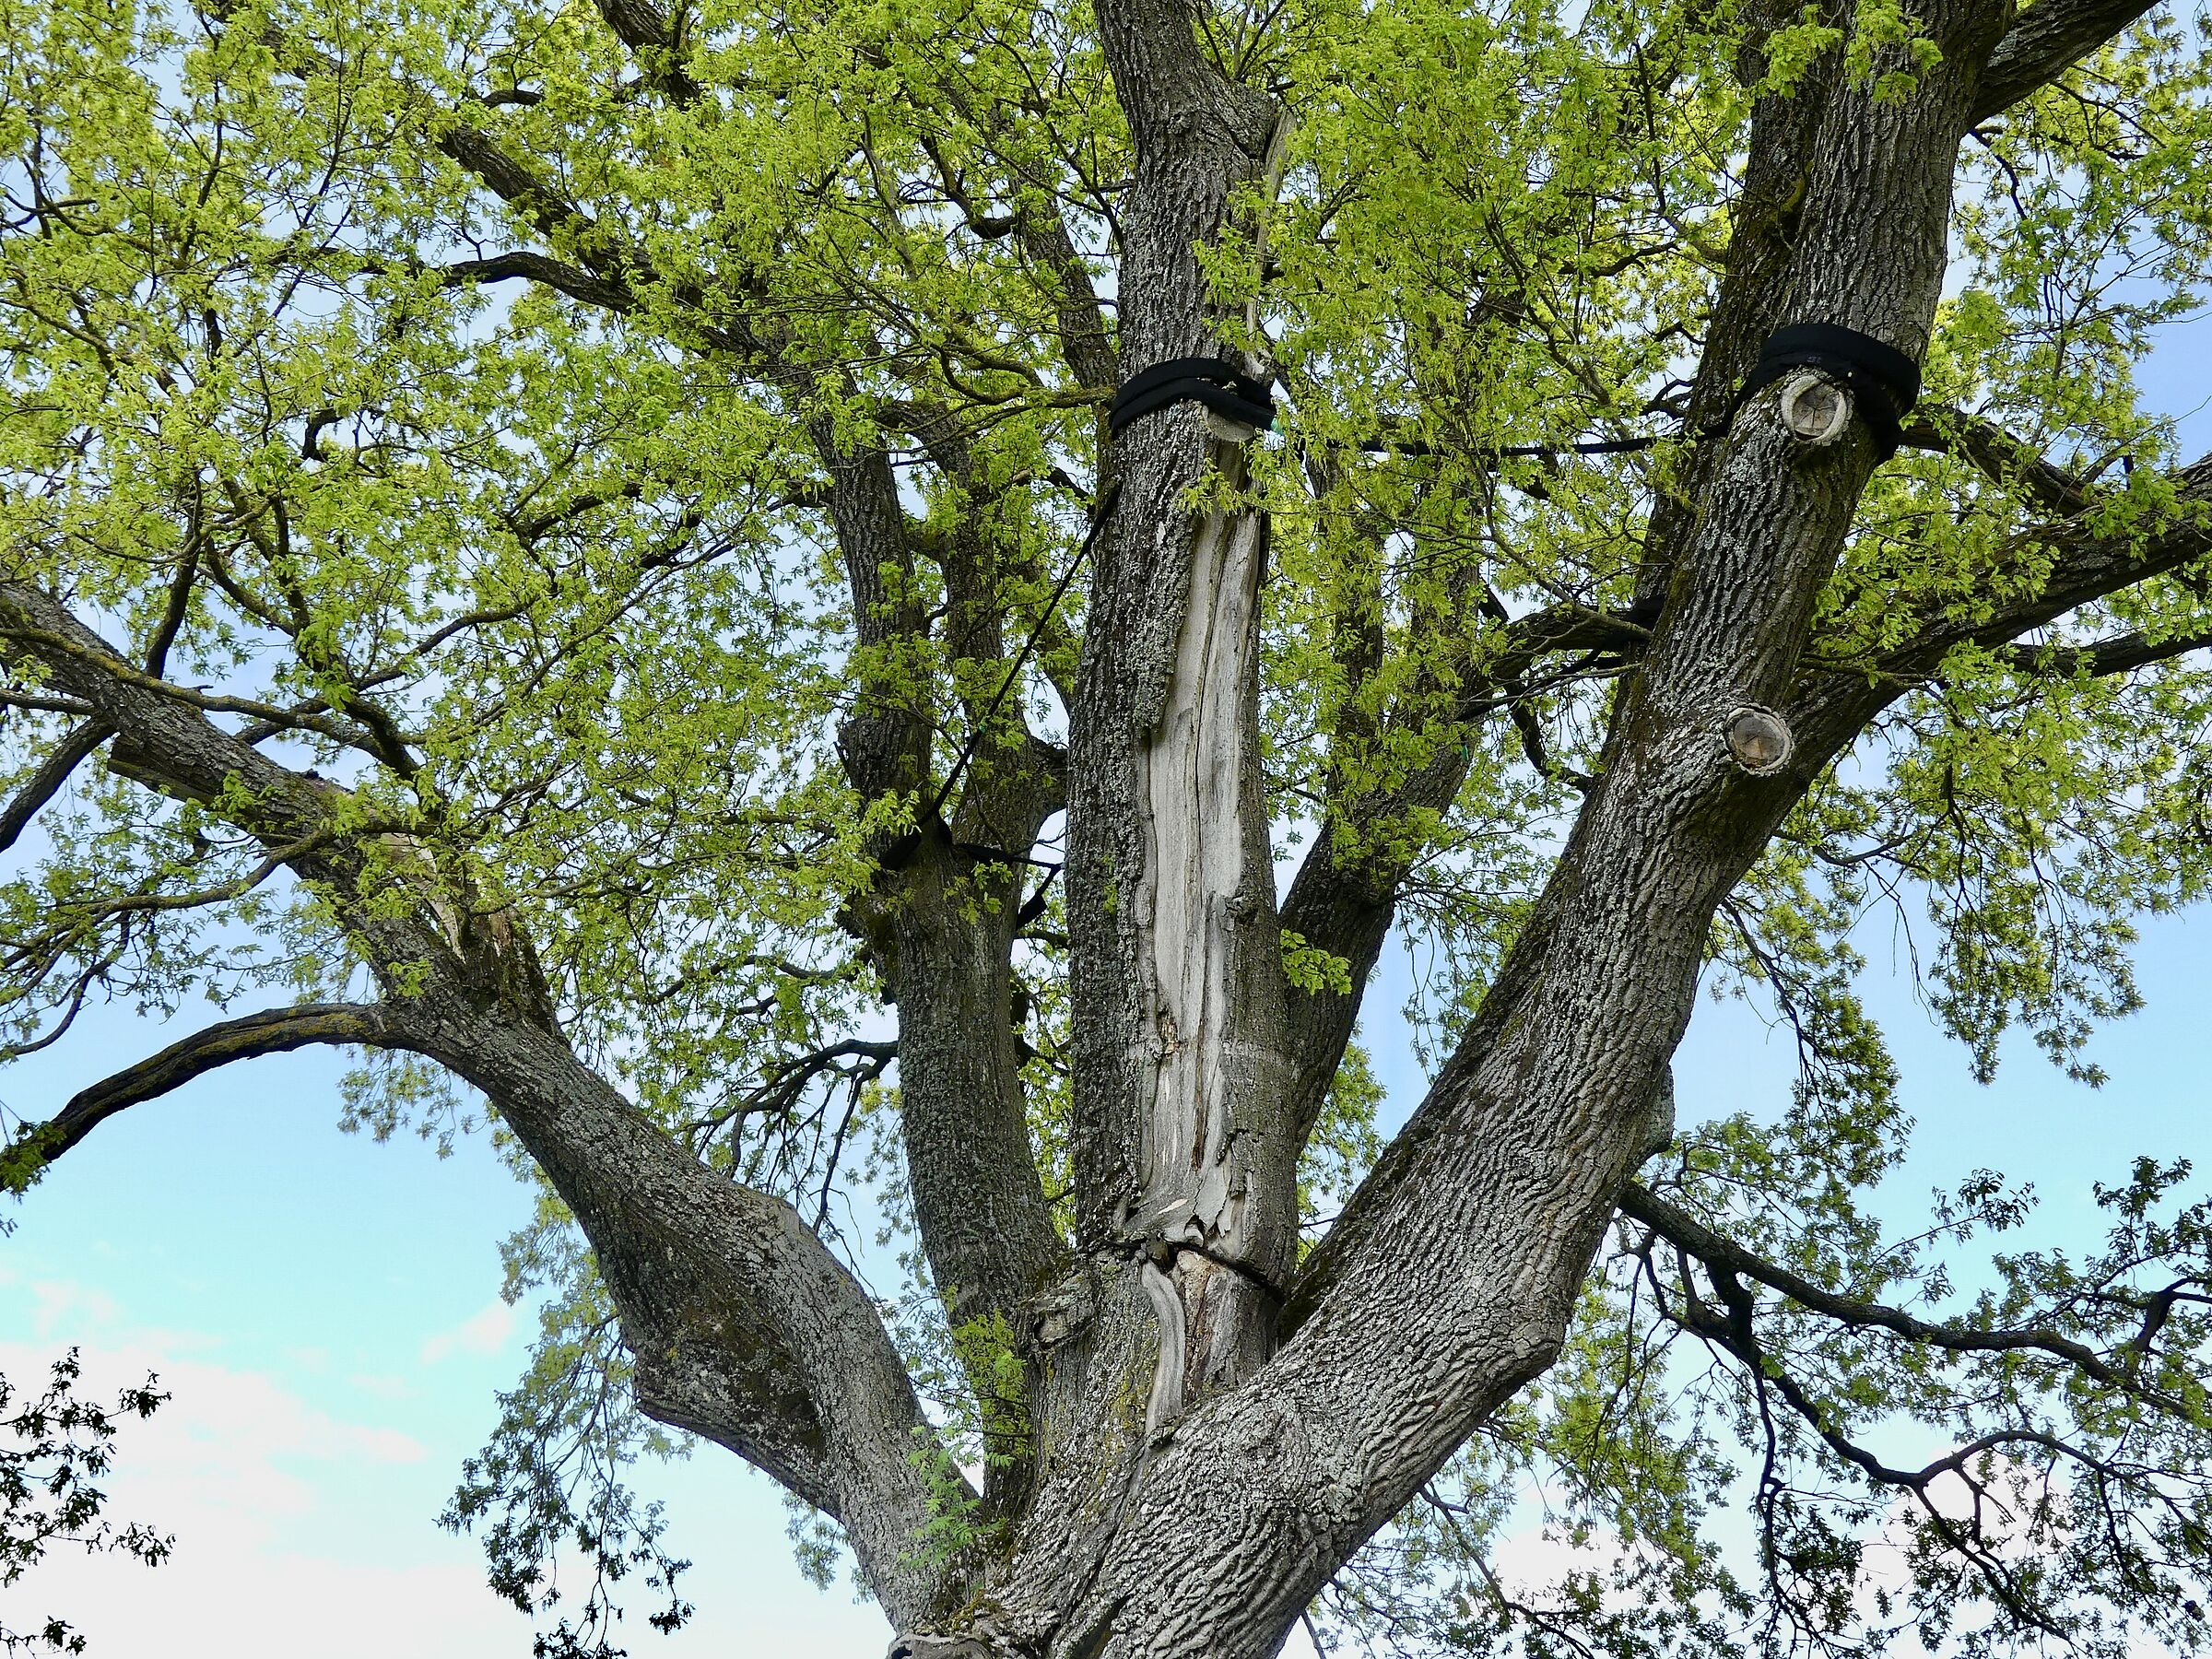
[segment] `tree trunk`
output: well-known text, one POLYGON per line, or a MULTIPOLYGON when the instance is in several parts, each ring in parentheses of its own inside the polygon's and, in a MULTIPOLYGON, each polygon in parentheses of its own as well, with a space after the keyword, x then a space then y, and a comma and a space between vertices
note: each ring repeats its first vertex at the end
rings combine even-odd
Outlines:
MULTIPOLYGON (((1698 511, 1671 520, 1653 565, 1673 572, 1643 669, 1623 688, 1594 786, 1547 888, 1457 1053, 1277 1311, 1276 1280, 1292 1233, 1290 1106, 1298 1051, 1288 1031, 1253 746, 1252 617, 1264 531, 1244 515, 1184 508, 1206 465, 1241 477, 1194 410, 1137 424, 1123 441, 1124 495, 1096 582, 1071 753, 1070 881, 1079 1027, 1077 1120, 1087 1197, 1077 1335, 1056 1348, 1041 1496, 950 1651, 1088 1659, 1265 1659, 1334 1571, 1483 1421, 1555 1357, 1621 1184, 1647 1148, 1650 1113, 1688 1018, 1710 919, 1834 747, 1743 756, 1743 711, 1788 705, 1801 641, 1876 455, 1864 423, 1817 445, 1793 431, 1770 391, 1700 462, 1698 511)), ((1815 111, 1769 123, 1767 143, 1815 159, 1787 244, 1751 240, 1724 306, 1770 327, 1783 312, 1834 321, 1919 356, 1939 289, 1957 140, 2005 10, 1966 0, 1924 19, 1947 54, 1910 98, 1888 104, 1846 83, 1815 111)), ((1206 303, 1185 250, 1220 222, 1232 189, 1263 175, 1271 124, 1224 85, 1160 72, 1161 29, 1134 15, 1107 41, 1140 145, 1124 284, 1126 367, 1207 350, 1206 303)))

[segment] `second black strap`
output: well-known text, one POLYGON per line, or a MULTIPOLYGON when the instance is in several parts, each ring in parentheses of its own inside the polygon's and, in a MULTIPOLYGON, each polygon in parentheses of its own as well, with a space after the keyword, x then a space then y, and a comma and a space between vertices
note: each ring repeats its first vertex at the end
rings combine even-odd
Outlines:
POLYGON ((1182 402, 1194 401, 1221 415, 1259 430, 1272 426, 1275 410, 1269 387, 1218 359, 1191 358, 1168 360, 1142 371, 1119 388, 1110 411, 1109 430, 1116 434, 1141 417, 1182 402))

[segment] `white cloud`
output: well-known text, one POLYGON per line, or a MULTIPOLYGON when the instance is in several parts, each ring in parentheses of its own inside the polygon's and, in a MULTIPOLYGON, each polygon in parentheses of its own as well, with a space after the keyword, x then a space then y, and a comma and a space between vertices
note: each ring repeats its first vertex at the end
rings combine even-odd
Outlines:
MULTIPOLYGON (((112 1514, 167 1524, 167 1512, 213 1510, 265 1529, 266 1519, 303 1513, 312 1505, 315 1487, 288 1465, 300 1462, 380 1465, 421 1463, 428 1453, 415 1438, 393 1428, 340 1421, 303 1401, 265 1374, 216 1365, 134 1342, 112 1347, 83 1344, 80 1395, 95 1401, 112 1401, 118 1390, 154 1373, 170 1400, 148 1420, 127 1419, 120 1432, 114 1474, 108 1482, 112 1514)), ((0 1343, 0 1371, 26 1391, 38 1384, 54 1356, 52 1349, 0 1343)))
POLYGON ((35 1571, 9 1592, 11 1612, 25 1618, 62 1616, 87 1638, 92 1659, 162 1654, 180 1659, 277 1659, 309 1653, 319 1659, 385 1659, 401 1653, 412 1659, 474 1659, 528 1652, 528 1624, 490 1594, 463 1543, 452 1561, 398 1567, 266 1550, 259 1539, 196 1515, 171 1560, 153 1570, 112 1556, 59 1558, 35 1571))
POLYGON ((489 1355, 496 1353, 505 1345, 516 1321, 513 1308, 496 1298, 459 1325, 425 1339, 418 1355, 422 1365, 434 1365, 455 1354, 489 1355))
MULTIPOLYGON (((427 1452, 412 1436, 384 1426, 342 1420, 306 1402, 265 1373, 224 1367, 142 1342, 99 1345, 83 1343, 81 1394, 98 1401, 155 1371, 170 1399, 150 1419, 125 1421, 106 1488, 112 1521, 142 1521, 176 1539, 171 1559, 152 1570, 118 1554, 90 1556, 61 1547, 7 1592, 4 1620, 26 1622, 58 1615, 88 1637, 94 1658, 160 1653, 191 1659, 268 1659, 312 1651, 320 1659, 380 1659, 399 1651, 415 1659, 477 1659, 483 1654, 526 1651, 526 1625, 486 1592, 472 1546, 428 1528, 394 1543, 432 1559, 362 1561, 313 1551, 312 1540, 339 1532, 348 1494, 382 1480, 389 1465, 420 1464, 427 1452)), ((0 1342, 0 1373, 34 1386, 54 1355, 52 1347, 0 1342)))
POLYGON ((1608 1533, 1594 1533, 1578 1546, 1558 1531, 1535 1524, 1501 1537, 1492 1554, 1491 1565, 1501 1580, 1517 1591, 1540 1596, 1556 1589, 1576 1572, 1604 1571, 1628 1562, 1630 1554, 1618 1538, 1608 1533))
MULTIPOLYGON (((347 1370, 335 1357, 326 1377, 302 1376, 280 1358, 272 1371, 224 1361, 223 1338, 204 1332, 150 1329, 109 1301, 97 1326, 88 1315, 100 1300, 18 1261, 0 1266, 0 1374, 29 1386, 72 1341, 81 1346, 87 1397, 106 1402, 153 1370, 173 1397, 149 1420, 124 1424, 105 1488, 112 1520, 143 1521, 176 1539, 173 1558, 152 1570, 125 1558, 58 1551, 0 1596, 0 1625, 64 1617, 87 1635, 91 1659, 519 1659, 530 1652, 532 1624, 486 1588, 479 1544, 432 1525, 460 1457, 479 1443, 489 1404, 464 1364, 402 1377, 347 1370), (52 1330, 33 1330, 31 1283, 58 1281, 47 1302, 66 1313, 52 1330), (449 1409, 439 1402, 457 1388, 467 1403, 449 1409), (430 1443, 388 1426, 403 1419, 430 1443)), ((650 1597, 631 1585, 631 1615, 615 1639, 643 1659, 724 1659, 731 1653, 880 1653, 889 1635, 877 1610, 804 1584, 789 1559, 782 1510, 768 1482, 721 1455, 650 1470, 651 1495, 671 1501, 671 1543, 700 1564, 683 1583, 700 1616, 668 1640, 642 1626, 650 1597)), ((437 1337, 441 1354, 477 1353, 521 1332, 502 1304, 437 1337)))

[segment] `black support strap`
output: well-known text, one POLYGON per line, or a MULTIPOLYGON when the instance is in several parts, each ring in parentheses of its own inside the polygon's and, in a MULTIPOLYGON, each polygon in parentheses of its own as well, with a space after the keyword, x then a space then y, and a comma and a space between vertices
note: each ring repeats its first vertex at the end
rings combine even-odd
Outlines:
MULTIPOLYGON (((1639 436, 1630 438, 1544 445, 1497 446, 1472 452, 1477 456, 1493 462, 1516 458, 1555 459, 1570 455, 1608 455, 1643 452, 1656 447, 1662 441, 1658 436, 1639 436)), ((1420 441, 1367 440, 1355 446, 1365 453, 1426 456, 1436 453, 1435 447, 1420 441)))
POLYGON ((1900 445, 1903 421, 1921 394, 1921 370, 1909 356, 1879 340, 1850 329, 1828 324, 1802 323, 1777 329, 1762 346, 1759 359, 1715 430, 1724 430, 1753 394, 1798 368, 1816 368, 1844 384, 1853 393, 1858 412, 1872 432, 1879 456, 1887 460, 1900 445))
MULTIPOLYGON (((1192 358, 1169 360, 1140 372, 1118 389, 1110 409, 1110 431, 1116 434, 1138 418, 1182 402, 1192 401, 1259 431, 1271 428, 1276 412, 1270 388, 1218 359, 1192 358)), ((1552 458, 1568 454, 1605 455, 1637 452, 1653 447, 1660 441, 1653 436, 1555 445, 1505 446, 1477 453, 1494 461, 1509 458, 1552 458)), ((1432 446, 1421 441, 1369 440, 1356 445, 1364 452, 1424 456, 1433 453, 1432 446)))
POLYGON ((1194 401, 1220 415, 1258 430, 1271 427, 1276 411, 1268 386, 1217 359, 1190 358, 1169 360, 1141 371, 1119 388, 1110 410, 1110 432, 1117 434, 1136 419, 1182 402, 1194 401))

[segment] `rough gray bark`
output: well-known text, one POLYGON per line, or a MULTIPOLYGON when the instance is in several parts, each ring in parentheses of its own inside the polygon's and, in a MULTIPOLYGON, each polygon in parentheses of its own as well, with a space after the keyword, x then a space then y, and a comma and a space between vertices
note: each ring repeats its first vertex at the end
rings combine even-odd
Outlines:
MULTIPOLYGON (((919 548, 886 451, 811 429, 851 601, 859 688, 840 751, 863 797, 912 805, 915 829, 879 846, 880 874, 843 915, 896 1004, 904 1149, 922 1241, 954 1324, 1003 1320, 1030 1376, 1029 1443, 978 1495, 1001 1536, 947 1567, 912 1547, 930 1515, 929 1429, 874 1306, 791 1206, 712 1174, 566 1044, 527 939, 429 852, 344 820, 342 791, 276 764, 25 581, 0 579, 0 635, 91 712, 3 822, 13 831, 112 733, 117 771, 223 810, 334 904, 383 973, 382 1000, 229 1021, 84 1092, 47 1130, 53 1155, 110 1114, 222 1062, 307 1042, 381 1043, 429 1055, 482 1088, 582 1223, 619 1312, 646 1411, 727 1446, 841 1522, 906 1654, 1040 1659, 1264 1659, 1342 1561, 1552 1356, 1624 1181, 1649 1148, 1712 916, 1805 789, 1878 711, 1962 640, 2000 645, 2072 606, 2203 553, 2195 524, 2136 544, 2066 524, 2041 592, 1973 623, 1934 619, 1874 677, 1804 667, 1800 651, 1876 456, 1862 421, 1817 444, 1790 430, 1772 387, 1691 459, 1653 519, 1636 606, 1627 618, 1564 607, 1501 627, 1502 644, 1449 696, 1463 723, 1493 715, 1539 659, 1603 646, 1640 659, 1614 708, 1602 763, 1556 871, 1457 1052, 1330 1234, 1295 1273, 1295 1169, 1419 847, 1369 830, 1452 800, 1467 774, 1453 745, 1391 791, 1335 802, 1278 915, 1257 747, 1258 610, 1267 525, 1238 500, 1248 436, 1186 405, 1128 428, 1100 465, 1121 487, 1098 549, 1065 760, 1023 731, 983 748, 954 801, 931 741, 943 712, 911 707, 896 659, 925 628, 912 590, 917 557, 945 575, 957 657, 1009 671, 1007 626, 979 547, 919 548), (1026 1126, 1013 973, 1023 863, 1058 808, 1067 810, 1077 1238, 1056 1234, 1026 1126), (1279 960, 1284 926, 1350 963, 1350 994, 1291 993, 1279 960), (1780 764, 1729 739, 1742 710, 1769 710, 1794 739, 1780 764)), ((1817 317, 1921 354, 1938 297, 1959 137, 2141 14, 2136 5, 1933 0, 1915 11, 1944 53, 1912 97, 1884 104, 1825 63, 1794 98, 1762 100, 1690 420, 1716 419, 1774 325, 1817 317)), ((1049 284, 1070 364, 1087 387, 1172 358, 1229 353, 1194 250, 1222 234, 1239 190, 1269 182, 1289 113, 1218 70, 1177 0, 1101 0, 1100 33, 1136 147, 1112 337, 1066 230, 1033 202, 1008 226, 1049 284)), ((531 224, 575 226, 577 210, 480 135, 458 126, 444 150, 531 224)), ((628 311, 643 265, 578 237, 592 267, 516 266, 585 302, 628 311)), ((721 317, 709 343, 758 362, 797 399, 810 372, 759 330, 721 317)), ((669 25, 651 5, 606 5, 618 38, 657 51, 669 25)), ((1018 727, 982 678, 958 712, 975 732, 1018 727)), ((924 409, 913 427, 953 475, 964 465, 924 409)), ((2186 500, 2212 500, 2212 466, 2183 476, 2186 500)), ((699 87, 669 70, 662 89, 688 100, 699 87)))
MULTIPOLYGON (((1648 1110, 1687 1017, 1710 915, 1822 759, 1803 748, 1792 771, 1754 779, 1731 761, 1724 730, 1733 710, 1785 700, 1809 615, 1874 459, 1866 432, 1814 450, 1786 431, 1771 394, 1747 411, 1718 454, 1698 512, 1667 562, 1679 574, 1655 625, 1645 672, 1627 688, 1607 744, 1606 766, 1545 897, 1458 1053, 1301 1277, 1286 1316, 1289 1341, 1247 1384, 1199 1400, 1128 1461, 1119 1500, 1099 1508, 1097 1561, 1067 1608, 1068 1505, 1025 1538, 993 1614, 976 1622, 1009 1651, 1113 1654, 1269 1654, 1342 1557, 1390 1515, 1477 1423, 1556 1354, 1575 1294, 1622 1181, 1642 1153, 1648 1110)), ((1788 258, 1762 284, 1802 311, 1920 351, 1940 284, 1955 147, 1980 68, 2007 18, 2002 7, 1965 6, 1929 14, 1946 62, 1914 100, 1882 107, 1860 88, 1841 88, 1821 112, 1802 212, 1788 258)))

